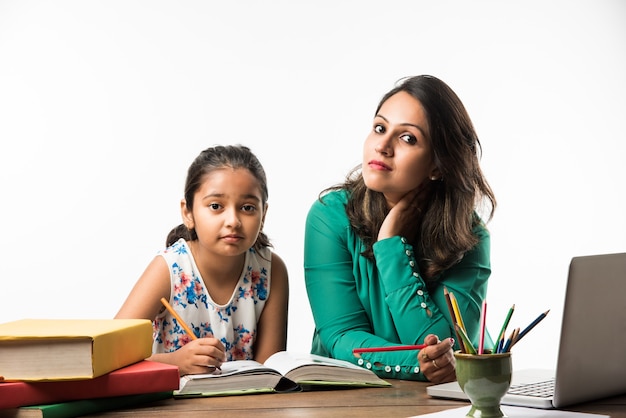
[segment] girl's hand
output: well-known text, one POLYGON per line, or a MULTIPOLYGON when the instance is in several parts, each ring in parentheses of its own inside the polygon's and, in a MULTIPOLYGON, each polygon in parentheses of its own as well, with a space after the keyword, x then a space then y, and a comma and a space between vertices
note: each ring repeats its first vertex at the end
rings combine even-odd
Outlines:
POLYGON ((418 361, 422 372, 430 382, 437 383, 442 383, 456 380, 455 367, 456 361, 453 354, 454 339, 450 338, 440 341, 437 336, 430 334, 424 339, 424 343, 428 345, 418 353, 418 361))
POLYGON ((180 375, 191 374, 202 374, 211 373, 220 368, 223 362, 226 361, 225 349, 222 343, 218 339, 212 338, 199 338, 189 342, 176 351, 171 353, 166 353, 169 357, 166 362, 178 366, 180 375))

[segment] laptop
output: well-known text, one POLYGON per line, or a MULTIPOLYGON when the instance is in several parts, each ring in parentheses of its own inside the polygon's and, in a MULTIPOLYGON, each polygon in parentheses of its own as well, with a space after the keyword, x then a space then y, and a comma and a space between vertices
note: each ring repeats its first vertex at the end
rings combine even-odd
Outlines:
MULTIPOLYGON (((537 369, 513 370, 511 386, 501 401, 504 405, 521 406, 547 409, 558 408, 626 393, 626 308, 624 304, 626 292, 626 253, 573 257, 570 264, 564 303, 556 370, 541 370, 537 369)), ((427 386, 427 393, 433 397, 440 398, 469 400, 456 382, 427 386)))

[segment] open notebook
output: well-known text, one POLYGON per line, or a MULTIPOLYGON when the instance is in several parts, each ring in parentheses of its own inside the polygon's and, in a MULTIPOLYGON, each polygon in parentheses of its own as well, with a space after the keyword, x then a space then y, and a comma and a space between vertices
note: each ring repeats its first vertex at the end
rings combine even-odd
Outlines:
MULTIPOLYGON (((626 253, 574 257, 570 262, 565 298, 556 370, 514 370, 510 390, 502 399, 502 404, 540 408, 557 408, 626 393, 626 310, 624 303, 626 292, 626 253)), ((467 399, 456 382, 428 386, 427 392, 430 396, 455 399, 467 399)))

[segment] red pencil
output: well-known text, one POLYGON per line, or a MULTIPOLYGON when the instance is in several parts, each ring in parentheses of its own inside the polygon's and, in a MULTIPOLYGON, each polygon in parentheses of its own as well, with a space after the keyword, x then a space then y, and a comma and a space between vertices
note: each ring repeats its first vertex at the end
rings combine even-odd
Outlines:
POLYGON ((419 345, 414 345, 392 346, 379 347, 361 348, 352 349, 354 354, 358 353, 375 352, 397 351, 410 350, 419 350, 425 348, 426 346, 424 343, 419 345))

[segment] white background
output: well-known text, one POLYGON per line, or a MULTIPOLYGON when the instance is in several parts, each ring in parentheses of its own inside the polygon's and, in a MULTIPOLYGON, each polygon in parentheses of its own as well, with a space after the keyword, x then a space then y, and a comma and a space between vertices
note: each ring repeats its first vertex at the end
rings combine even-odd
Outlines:
POLYGON ((361 159, 361 149, 379 99, 401 76, 431 73, 443 79, 458 93, 472 117, 483 146, 482 165, 500 203, 491 225, 493 271, 488 294, 488 327, 496 334, 511 303, 517 306, 510 325, 523 327, 548 308, 550 315, 514 349, 516 366, 551 367, 556 356, 565 282, 570 259, 576 255, 626 251, 625 159, 626 83, 626 3, 620 0, 426 1, 212 1, 12 1, 0 0, 0 251, 1 257, 0 323, 27 317, 107 318, 114 316, 139 275, 163 243, 168 230, 180 222, 179 206, 187 167, 201 150, 213 144, 242 143, 250 146, 267 169, 271 204, 265 229, 290 270, 291 296, 288 349, 308 352, 313 325, 303 282, 302 253, 304 218, 320 190, 341 180, 361 159))

